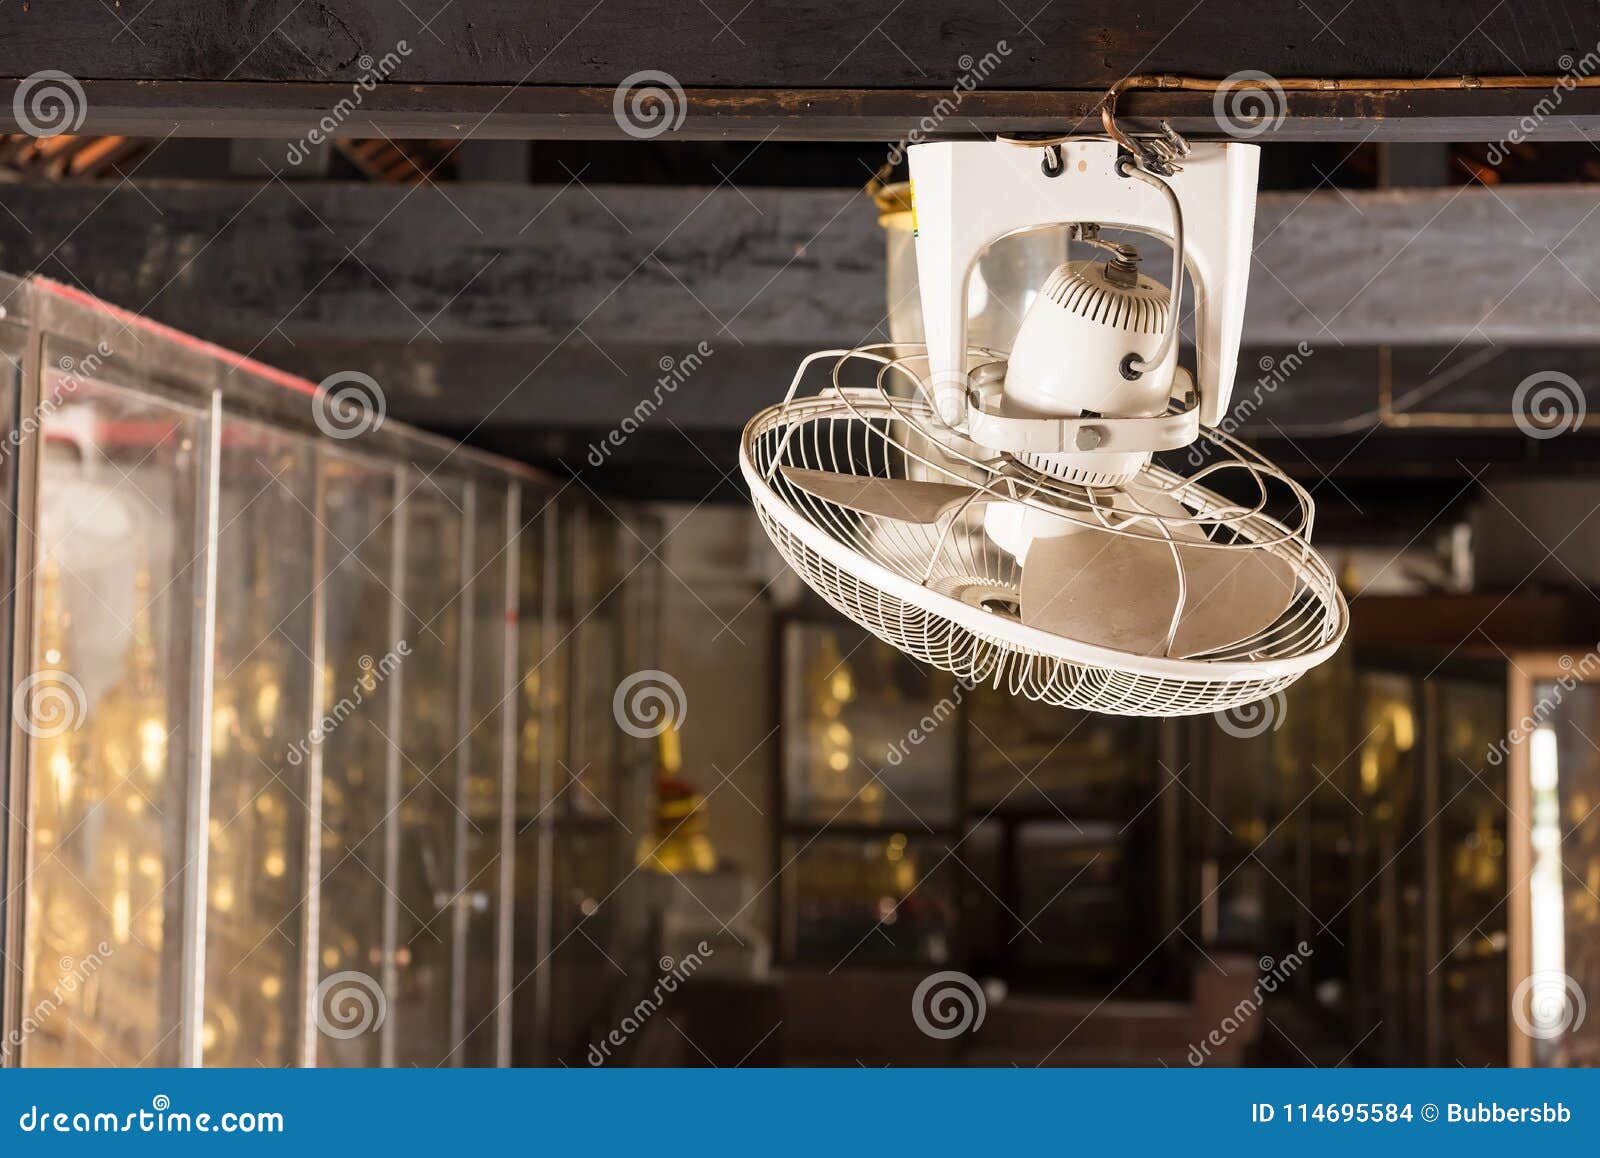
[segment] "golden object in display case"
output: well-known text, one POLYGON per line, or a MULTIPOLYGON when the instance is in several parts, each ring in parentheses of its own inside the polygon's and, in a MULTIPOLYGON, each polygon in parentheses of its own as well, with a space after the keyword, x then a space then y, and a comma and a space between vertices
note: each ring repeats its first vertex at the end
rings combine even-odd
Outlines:
POLYGON ((716 871, 718 858, 706 832, 708 823, 704 797, 681 778, 681 740, 676 725, 668 725, 658 738, 658 776, 654 831, 640 839, 635 862, 650 871, 674 876, 684 873, 710 873, 716 871))

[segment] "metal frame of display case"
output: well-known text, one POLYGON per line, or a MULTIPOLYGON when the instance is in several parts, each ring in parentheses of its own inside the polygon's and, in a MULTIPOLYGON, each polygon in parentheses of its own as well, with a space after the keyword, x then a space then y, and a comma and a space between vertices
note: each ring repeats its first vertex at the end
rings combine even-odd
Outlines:
MULTIPOLYGON (((197 504, 204 543, 189 703, 190 778, 185 832, 190 853, 183 906, 182 987, 179 1060, 185 1065, 203 1065, 210 765, 217 600, 220 427, 223 420, 243 420, 305 439, 316 482, 318 517, 326 498, 322 467, 330 453, 393 468, 397 496, 411 470, 462 482, 471 513, 482 488, 503 489, 506 497, 504 639, 501 664, 500 743, 499 894, 493 974, 498 995, 491 1036, 496 1064, 512 1061, 511 996, 518 987, 511 950, 518 720, 521 697, 517 643, 521 544, 527 534, 543 539, 543 655, 563 645, 555 635, 558 520, 567 510, 552 479, 529 468, 386 420, 351 441, 333 442, 313 420, 318 386, 171 330, 55 282, 0 276, 0 349, 21 347, 15 390, 0 393, 0 414, 13 438, 12 493, 15 515, 7 541, 11 590, 3 607, 10 686, 33 669, 36 546, 43 437, 17 437, 19 415, 41 415, 47 339, 83 350, 110 350, 103 362, 106 380, 198 412, 197 504)), ((4 790, 10 813, 0 840, 7 885, 0 907, 6 954, 0 1029, 8 1034, 21 1023, 25 990, 25 877, 29 864, 29 743, 14 710, 3 740, 7 750, 4 790)), ((308 816, 303 865, 307 890, 301 917, 299 1063, 316 1065, 318 1040, 313 1005, 319 971, 316 953, 321 876, 322 741, 317 740, 306 762, 308 816)), ((463 521, 462 588, 456 595, 466 625, 460 633, 462 683, 456 713, 466 706, 475 634, 473 523, 463 521)), ((320 582, 312 602, 312 648, 307 660, 312 730, 324 711, 327 606, 320 582)), ((544 927, 536 939, 542 954, 550 945, 553 829, 541 824, 538 848, 540 894, 529 906, 544 927)), ((462 914, 452 900, 452 1026, 463 1029, 462 914)), ((397 506, 390 627, 396 627, 403 574, 406 506, 397 506)), ((385 904, 383 973, 392 982, 395 951, 394 898, 385 904)), ((399 858, 397 805, 384 817, 385 864, 392 869, 399 858)), ((540 752, 538 801, 548 805, 554 790, 553 752, 540 752)), ((398 675, 384 691, 389 721, 398 722, 404 682, 398 675)), ((396 748, 387 759, 385 799, 393 806, 402 753, 396 748)), ((391 1018, 382 1031, 382 1059, 393 1063, 395 1026, 391 1018)), ((325 533, 314 533, 317 575, 324 575, 325 533)), ((460 882, 464 852, 458 819, 453 876, 460 882)), ((470 762, 465 740, 457 742, 457 784, 470 762)), ((532 995, 536 1004, 548 1002, 547 982, 541 976, 532 995)), ((551 694, 545 690, 537 711, 548 726, 551 694)), ((460 1043, 444 1064, 462 1064, 460 1043)))

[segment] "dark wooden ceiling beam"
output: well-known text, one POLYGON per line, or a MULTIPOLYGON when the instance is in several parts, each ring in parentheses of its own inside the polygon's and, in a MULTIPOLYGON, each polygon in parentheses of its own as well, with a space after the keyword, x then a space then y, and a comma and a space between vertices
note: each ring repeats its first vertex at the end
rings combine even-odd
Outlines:
POLYGON ((1402 76, 1561 72, 1596 45, 1593 6, 1585 0, 1549 0, 1534 7, 1483 0, 1357 0, 1290 5, 1250 0, 1139 0, 1058 0, 1048 5, 973 3, 969 0, 796 0, 778 4, 685 4, 675 0, 461 0, 398 4, 390 0, 263 0, 247 5, 218 5, 211 0, 163 0, 155 5, 106 6, 96 0, 50 0, 8 10, 0 55, 0 75, 25 76, 42 67, 60 68, 81 79, 159 79, 307 81, 353 81, 396 54, 389 78, 400 84, 613 85, 640 69, 665 70, 685 86, 784 88, 943 88, 989 51, 1002 57, 986 78, 1003 88, 1100 89, 1131 73, 1222 75, 1250 67, 1277 75, 1402 76))
MULTIPOLYGON (((678 430, 734 430, 785 391, 799 361, 812 349, 885 339, 884 243, 873 206, 858 190, 464 183, 407 186, 267 179, 199 182, 19 183, 0 187, 0 267, 56 277, 158 320, 318 380, 338 370, 361 369, 381 382, 396 417, 441 430, 590 431, 560 454, 587 453, 594 436, 621 424, 675 363, 708 349, 671 392, 657 441, 692 452, 678 430)), ((1354 443, 1371 427, 1384 367, 1374 346, 1395 343, 1388 366, 1397 406, 1506 415, 1515 385, 1534 371, 1561 371, 1593 390, 1600 385, 1600 353, 1570 348, 1600 325, 1600 263, 1600 231, 1584 227, 1600 196, 1591 186, 1269 193, 1259 203, 1257 256, 1236 398, 1244 431, 1298 448, 1345 435, 1354 443), (1311 352, 1274 371, 1302 340, 1311 352)))
MULTIPOLYGON (((1134 73, 1223 77, 1239 71, 1346 79, 1590 75, 1597 48, 1592 5, 1584 0, 1549 0, 1534 7, 1495 0, 1353 0, 1349 3, 1269 4, 1244 0, 1145 0, 1134 10, 1123 0, 1059 0, 1041 7, 948 0, 808 0, 779 4, 685 4, 672 0, 466 0, 408 5, 385 0, 268 0, 244 6, 189 0, 118 6, 95 0, 51 0, 8 8, 0 58, 0 115, 11 113, 14 83, 43 69, 58 69, 81 81, 88 101, 85 131, 136 135, 299 136, 345 101, 328 134, 448 137, 622 137, 612 106, 615 86, 643 71, 666 72, 687 91, 687 117, 676 133, 685 138, 893 140, 905 135, 967 78, 956 114, 939 116, 932 132, 957 134, 1069 128, 1090 114, 1106 87, 1134 73)), ((1272 139, 1497 140, 1515 128, 1529 139, 1600 136, 1600 91, 1590 89, 1417 91, 1380 86, 1362 91, 1292 92, 1272 139)), ((1131 119, 1163 117, 1196 136, 1219 132, 1207 92, 1132 92, 1122 106, 1131 119)))
MULTIPOLYGON (((616 185, 374 184, 264 180, 0 185, 0 262, 13 273, 43 272, 196 333, 258 340, 276 330, 299 337, 361 337, 411 344, 444 340, 660 344, 668 354, 707 338, 717 345, 854 345, 881 335, 886 309, 883 239, 871 201, 854 190, 616 185)), ((1600 189, 1587 185, 1268 193, 1260 196, 1245 340, 1257 346, 1417 345, 1566 343, 1600 331, 1600 189)))
MULTIPOLYGON (((329 111, 351 95, 349 83, 162 80, 94 80, 82 82, 87 110, 81 132, 138 136, 298 138, 317 128, 322 139, 370 137, 449 139, 629 139, 613 112, 614 88, 386 83, 373 91, 350 114, 324 122, 329 111)), ((950 89, 870 89, 686 88, 682 124, 657 139, 698 140, 894 142, 915 133, 928 140, 1016 133, 1098 132, 1102 90, 980 90, 967 95, 954 116, 937 116, 937 109, 950 98, 950 89)), ((1264 127, 1252 141, 1431 141, 1438 142, 1600 140, 1600 89, 1577 89, 1565 95, 1559 116, 1533 117, 1530 113, 1546 92, 1523 90, 1443 90, 1297 91, 1286 95, 1282 119, 1264 127)), ((1132 131, 1153 129, 1162 119, 1194 140, 1227 138, 1206 93, 1138 91, 1121 98, 1118 111, 1132 131)), ((17 79, 0 79, 0 130, 13 131, 17 79)))

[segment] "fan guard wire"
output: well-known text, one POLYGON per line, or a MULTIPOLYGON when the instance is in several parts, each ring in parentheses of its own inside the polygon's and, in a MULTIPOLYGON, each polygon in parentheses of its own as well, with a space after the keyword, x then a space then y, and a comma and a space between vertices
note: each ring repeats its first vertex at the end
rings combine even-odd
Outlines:
MULTIPOLYGON (((780 553, 829 604, 894 646, 971 683, 986 683, 1045 702, 1115 714, 1180 715, 1222 710, 1273 695, 1337 649, 1348 625, 1348 611, 1331 570, 1309 542, 1315 511, 1309 492, 1263 457, 1218 429, 1203 429, 1198 444, 1212 460, 1188 477, 1153 463, 1121 491, 1134 509, 1107 505, 1114 492, 1075 486, 983 450, 940 422, 915 370, 917 347, 903 343, 821 351, 804 358, 783 402, 756 415, 743 432, 740 461, 761 521, 780 553), (916 524, 841 508, 792 485, 779 471, 784 466, 884 478, 915 478, 973 486, 973 493, 1075 521, 1107 533, 1173 543, 1175 528, 1196 527, 1205 537, 1184 539, 1187 549, 1268 550, 1295 569, 1296 590, 1287 609, 1268 629, 1216 651, 1188 658, 1137 655, 1073 641, 933 588, 1018 591, 1021 567, 985 534, 971 502, 934 524, 916 524), (1225 475, 1254 486, 1254 501, 1229 501, 1202 482, 1225 475), (832 357, 831 388, 799 398, 798 390, 812 364, 832 357), (1182 502, 1189 518, 1157 513, 1139 499, 1141 493, 1182 502), (877 366, 872 387, 845 386, 848 365, 877 366), (914 384, 910 397, 897 396, 884 383, 898 373, 914 384)), ((973 349, 974 362, 1004 360, 996 350, 973 349)), ((1186 598, 1179 565, 1179 609, 1186 598)))

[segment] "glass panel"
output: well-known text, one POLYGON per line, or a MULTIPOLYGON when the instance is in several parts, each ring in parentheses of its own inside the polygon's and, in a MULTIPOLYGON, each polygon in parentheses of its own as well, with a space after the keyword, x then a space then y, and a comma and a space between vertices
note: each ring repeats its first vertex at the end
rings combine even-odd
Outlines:
POLYGON ((309 442, 253 424, 224 420, 221 451, 208 901, 203 1058, 209 1066, 292 1066, 300 1058, 302 920, 311 688, 313 593, 317 588, 314 455, 309 442))
MULTIPOLYGON (((51 374, 43 385, 52 410, 43 420, 33 671, 27 678, 31 841, 26 927, 24 1009, 52 1008, 22 1047, 25 1064, 101 1066, 172 1065, 179 1061, 186 846, 194 614, 201 580, 203 539, 197 516, 203 421, 196 413, 97 382, 64 382, 51 374)), ((46 346, 46 364, 59 365, 58 353, 46 346)))
POLYGON ((1506 769, 1489 763, 1490 746, 1505 738, 1506 701, 1503 685, 1436 679, 1441 729, 1439 760, 1439 813, 1434 825, 1440 846, 1438 959, 1424 962, 1424 968, 1437 972, 1442 995, 1437 1049, 1425 1060, 1430 1064, 1505 1065, 1507 1060, 1507 942, 1506 769))
POLYGON ((834 823, 948 825, 954 821, 961 696, 952 677, 916 663, 901 652, 846 624, 793 622, 785 626, 783 644, 785 820, 791 823, 834 823))
POLYGON ((1217 889, 1204 911, 1214 927, 1203 930, 1220 941, 1276 956, 1320 929, 1321 920, 1339 912, 1350 894, 1313 878, 1342 871, 1338 862, 1311 872, 1313 849, 1328 847, 1328 826, 1359 823, 1358 794, 1351 782, 1355 760, 1350 729, 1356 710, 1351 671, 1337 659, 1307 674, 1285 691, 1249 707, 1200 723, 1206 757, 1197 770, 1195 795, 1184 794, 1193 846, 1207 864, 1195 881, 1210 879, 1196 900, 1217 889), (1320 912, 1310 900, 1320 888, 1330 895, 1329 909, 1320 912))
MULTIPOLYGON (((1356 1034, 1375 1028, 1367 1046, 1374 1055, 1395 1063, 1423 1061, 1427 1052, 1424 989, 1436 960, 1424 961, 1423 939, 1427 928, 1424 888, 1429 842, 1421 837, 1430 815, 1417 726, 1419 683, 1409 676, 1362 672, 1357 678, 1362 743, 1345 766, 1355 773, 1343 787, 1365 813, 1353 827, 1353 871, 1343 882, 1352 919, 1348 942, 1355 1002, 1352 1008, 1356 1034)), ((1318 940, 1318 955, 1338 949, 1329 937, 1327 950, 1318 940)))
POLYGON ((788 867, 782 877, 786 954, 795 961, 826 966, 913 962, 939 964, 949 960, 955 919, 952 871, 944 844, 895 833, 882 836, 838 837, 786 841, 783 856, 788 867))
POLYGON ((468 740, 461 725, 460 664, 464 613, 463 576, 466 488, 456 481, 412 474, 407 484, 402 637, 409 647, 402 693, 400 800, 397 815, 400 845, 399 876, 393 884, 398 899, 397 986, 389 1001, 395 1022, 397 1064, 434 1066, 449 1059, 458 1041, 452 1040, 452 972, 454 917, 462 882, 457 880, 458 750, 468 740))
POLYGON ((1600 1019, 1585 1015, 1584 995, 1600 992, 1600 881, 1600 825, 1594 818, 1600 795, 1600 686, 1573 683, 1541 682, 1534 686, 1535 717, 1543 721, 1529 733, 1513 733, 1513 742, 1527 743, 1532 806, 1531 827, 1532 850, 1529 979, 1518 979, 1515 1024, 1531 1038, 1533 1064, 1545 1066, 1594 1066, 1600 1063, 1600 1019))
POLYGON ((507 634, 507 494, 504 490, 479 482, 476 488, 472 607, 471 727, 462 830, 466 837, 466 890, 461 899, 466 907, 465 1039, 458 1054, 461 1065, 488 1066, 496 1063, 496 1020, 501 1008, 498 970, 498 925, 500 906, 503 722, 506 711, 515 711, 515 703, 508 704, 505 677, 507 634))
POLYGON ((547 521, 558 519, 558 507, 551 505, 529 523, 529 509, 544 506, 547 498, 524 491, 524 527, 519 537, 520 565, 519 631, 517 637, 519 674, 515 865, 514 958, 512 1012, 514 1020, 513 1060, 517 1065, 547 1061, 539 1055, 538 986, 534 977, 549 946, 540 942, 541 890, 551 885, 540 874, 541 834, 554 817, 543 801, 545 759, 553 773, 551 794, 562 775, 560 765, 569 761, 567 738, 569 655, 563 618, 545 621, 547 521))
MULTIPOLYGON (((329 722, 321 739, 322 789, 319 980, 325 981, 341 973, 365 974, 367 989, 383 985, 386 848, 389 815, 387 769, 397 757, 390 742, 392 680, 404 682, 407 672, 393 669, 399 643, 393 636, 391 587, 396 535, 396 472, 390 467, 325 450, 322 462, 325 638, 323 714, 329 722)), ((318 1033, 315 1053, 319 1065, 375 1066, 380 1062, 380 1037, 375 1031, 345 1036, 346 1025, 330 1021, 339 1034, 318 1033)), ((331 982, 328 998, 345 983, 331 982)), ((323 1007, 318 1016, 331 1016, 336 1010, 323 1007)))
POLYGON ((613 870, 614 844, 609 832, 589 826, 569 825, 556 835, 554 861, 554 937, 549 964, 552 990, 550 1040, 554 1058, 579 1066, 592 1039, 591 1027, 605 1016, 609 998, 626 979, 609 959, 603 947, 613 941, 616 910, 610 894, 616 877, 613 870))
POLYGON ((985 685, 971 691, 968 738, 969 804, 982 809, 1016 813, 1116 816, 1126 821, 1144 807, 1158 788, 1155 754, 1155 727, 1150 721, 1077 712, 1037 702, 985 685))
MULTIPOLYGON (((16 521, 15 477, 18 447, 28 435, 17 427, 23 353, 27 332, 17 321, 0 319, 0 432, 4 433, 6 444, 0 455, 0 516, 4 521, 0 536, 0 575, 7 576, 5 597, 0 599, 0 660, 8 671, 13 645, 11 634, 13 614, 14 539, 17 532, 16 521)), ((6 758, 11 731, 8 727, 0 737, 0 801, 11 801, 11 790, 8 773, 14 762, 6 758)), ((13 826, 10 815, 0 814, 0 867, 9 864, 7 843, 13 826)), ((8 890, 0 889, 0 939, 7 925, 8 890)), ((0 1057, 8 1056, 6 1043, 0 1041, 0 1057)))
POLYGON ((573 761, 557 767, 556 790, 561 798, 558 814, 617 823, 616 786, 619 774, 619 732, 611 708, 613 694, 626 673, 620 670, 618 622, 623 602, 620 589, 623 577, 618 560, 618 536, 625 533, 603 512, 582 508, 573 511, 571 541, 574 574, 571 611, 573 680, 573 761))
MULTIPOLYGON (((1154 906, 1134 885, 1136 860, 1150 861, 1153 857, 1137 857, 1114 823, 1088 823, 1078 826, 1060 822, 1038 821, 1019 825, 1016 835, 1018 913, 1028 926, 1014 941, 1023 966, 1069 971, 1075 978, 1115 984, 1125 977, 1128 960, 1138 961, 1153 939, 1144 935, 1144 918, 1154 906)), ((1129 980, 1138 985, 1145 979, 1137 977, 1129 980)))

